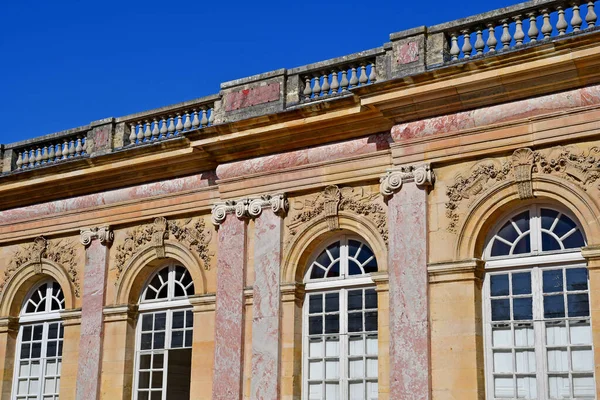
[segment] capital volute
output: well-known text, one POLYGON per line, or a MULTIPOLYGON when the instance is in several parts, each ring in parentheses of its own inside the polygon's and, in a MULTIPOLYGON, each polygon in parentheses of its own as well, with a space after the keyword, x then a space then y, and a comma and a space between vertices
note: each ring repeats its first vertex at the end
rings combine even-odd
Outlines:
POLYGON ((245 219, 256 218, 260 216, 263 209, 270 208, 275 214, 283 216, 287 211, 289 207, 287 198, 285 194, 267 195, 269 194, 258 197, 250 197, 237 200, 230 200, 223 203, 215 204, 212 209, 212 215, 211 219, 214 225, 218 227, 224 222, 228 214, 233 214, 240 219, 245 219))
POLYGON ((423 165, 411 166, 404 166, 388 170, 384 176, 380 180, 380 192, 385 197, 391 196, 402 188, 403 184, 411 182, 414 182, 418 187, 425 188, 432 186, 435 180, 435 175, 429 164, 421 164, 423 165))
POLYGON ((84 228, 80 230, 80 241, 85 247, 91 244, 92 240, 99 240, 102 245, 108 245, 112 242, 114 238, 114 234, 110 227, 111 226, 103 226, 99 227, 92 227, 84 228))

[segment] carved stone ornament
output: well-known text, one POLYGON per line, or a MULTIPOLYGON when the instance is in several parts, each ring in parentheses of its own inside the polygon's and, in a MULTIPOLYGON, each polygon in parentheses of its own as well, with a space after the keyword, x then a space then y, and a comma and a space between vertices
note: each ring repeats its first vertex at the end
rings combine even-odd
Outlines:
POLYGON ((206 229, 205 223, 203 219, 195 219, 191 218, 181 221, 169 221, 163 217, 158 217, 152 223, 135 227, 127 232, 125 240, 116 247, 115 264, 117 271, 117 282, 127 262, 139 251, 150 244, 156 253, 157 258, 165 258, 165 240, 175 240, 184 245, 191 250, 202 260, 205 269, 209 269, 212 255, 209 251, 208 245, 212 237, 211 231, 206 229))
POLYGON ((294 212, 287 227, 290 235, 286 247, 298 232, 301 226, 307 223, 321 218, 325 218, 329 229, 334 230, 339 229, 339 211, 350 211, 368 218, 375 223, 379 232, 386 243, 388 239, 387 222, 387 216, 380 193, 366 192, 363 188, 341 187, 333 185, 325 188, 322 192, 302 200, 297 200, 291 205, 294 212))
POLYGON ((402 187, 403 183, 407 182, 414 181, 417 186, 424 187, 432 186, 435 180, 435 175, 429 164, 424 164, 417 166, 406 166, 395 169, 388 170, 385 176, 380 179, 380 191, 383 196, 391 196, 402 187))
POLYGON ((513 171, 518 191, 519 197, 523 200, 533 198, 532 176, 532 172, 534 161, 534 154, 532 150, 528 148, 523 148, 515 151, 512 156, 512 161, 513 171))
POLYGON ((98 239, 102 245, 107 245, 111 243, 114 239, 114 234, 109 226, 103 226, 101 227, 96 227, 84 228, 80 230, 80 241, 84 246, 88 246, 93 239, 98 239))
POLYGON ((8 264, 7 268, 4 272, 3 280, 0 284, 0 293, 3 291, 6 284, 19 268, 26 264, 30 267, 34 268, 34 272, 38 274, 42 273, 42 264, 43 260, 47 260, 59 265, 64 268, 73 286, 76 297, 80 297, 80 283, 77 270, 77 257, 76 246, 72 241, 65 239, 61 239, 49 241, 42 237, 38 237, 32 243, 23 245, 16 251, 8 264))
POLYGON ((245 198, 238 200, 230 200, 213 206, 211 219, 213 223, 217 227, 225 221, 227 214, 231 214, 235 213, 236 217, 241 219, 246 218, 255 218, 259 216, 264 208, 270 208, 276 214, 284 216, 288 209, 288 201, 285 194, 277 194, 275 195, 263 195, 257 198, 245 198))

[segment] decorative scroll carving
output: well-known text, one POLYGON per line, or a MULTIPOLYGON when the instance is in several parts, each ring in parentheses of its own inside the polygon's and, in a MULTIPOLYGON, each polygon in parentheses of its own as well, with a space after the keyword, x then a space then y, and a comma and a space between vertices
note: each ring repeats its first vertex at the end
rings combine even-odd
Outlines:
POLYGON ((114 234, 109 226, 103 226, 101 227, 96 227, 84 228, 80 230, 80 241, 84 246, 88 246, 93 239, 98 239, 102 245, 107 245, 112 242, 114 238, 114 234))
POLYGON ((512 156, 512 163, 514 176, 517 186, 519 197, 523 200, 533 198, 532 176, 532 172, 534 160, 534 154, 532 150, 528 148, 523 148, 515 151, 512 156))
POLYGON ((376 199, 382 195, 379 193, 365 193, 364 189, 360 188, 344 187, 340 188, 334 185, 325 188, 323 192, 308 198, 303 201, 295 201, 293 209, 300 211, 291 217, 291 221, 287 226, 291 239, 296 235, 300 227, 309 221, 321 218, 326 218, 330 230, 339 229, 339 211, 350 211, 364 216, 372 220, 386 243, 388 239, 387 222, 386 210, 376 199))
MULTIPOLYGON (((600 179, 600 148, 596 147, 592 147, 586 150, 582 151, 572 147, 566 147, 561 146, 550 149, 547 153, 539 151, 534 153, 535 163, 534 172, 540 173, 557 175, 567 180, 576 184, 586 191, 596 182, 600 179)), ((596 186, 600 191, 600 184, 596 186)))
POLYGON ((217 227, 224 222, 228 214, 235 214, 237 218, 255 218, 259 216, 264 208, 271 208, 274 213, 280 215, 285 215, 288 209, 288 201, 285 194, 278 194, 274 195, 263 195, 257 198, 245 198, 238 200, 230 200, 213 206, 211 219, 213 223, 217 227))
POLYGON ((380 191, 383 196, 392 196, 396 191, 400 190, 404 182, 414 181, 417 186, 426 187, 432 186, 435 180, 435 176, 429 164, 424 164, 417 166, 406 166, 387 171, 386 175, 380 179, 380 191))
POLYGON ((42 237, 38 237, 30 244, 22 245, 14 254, 8 264, 7 268, 4 272, 3 280, 0 284, 0 292, 2 292, 6 284, 19 268, 27 264, 34 268, 34 272, 38 274, 42 273, 42 262, 44 259, 55 263, 65 268, 68 276, 73 286, 76 297, 80 297, 81 288, 77 270, 77 257, 76 246, 72 241, 65 239, 61 239, 49 241, 42 237))
POLYGON ((209 251, 208 244, 212 238, 211 230, 207 230, 203 219, 194 219, 190 218, 183 221, 169 221, 162 217, 158 217, 150 224, 138 226, 128 231, 125 239, 123 243, 118 245, 116 249, 115 262, 115 266, 117 270, 117 281, 120 276, 127 262, 141 249, 150 244, 156 252, 157 258, 165 258, 165 252, 164 241, 171 238, 183 244, 188 248, 196 253, 198 257, 202 260, 205 269, 209 269, 212 255, 209 251))

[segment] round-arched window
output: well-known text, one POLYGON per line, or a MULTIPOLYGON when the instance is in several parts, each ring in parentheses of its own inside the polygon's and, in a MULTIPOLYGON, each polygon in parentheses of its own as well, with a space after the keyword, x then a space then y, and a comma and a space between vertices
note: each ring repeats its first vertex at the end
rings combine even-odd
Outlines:
POLYGON ((305 287, 306 293, 303 324, 304 328, 303 364, 304 372, 303 399, 375 399, 378 395, 378 350, 377 295, 370 274, 377 271, 377 260, 371 248, 361 238, 350 236, 339 236, 317 249, 309 264, 305 274, 305 287))
POLYGON ((19 329, 16 354, 16 358, 12 399, 58 399, 59 394, 64 332, 59 312, 65 308, 65 299, 64 294, 59 284, 52 280, 46 280, 34 287, 26 297, 21 310, 19 321, 19 329))
POLYGON ((589 298, 589 284, 588 271, 580 250, 586 243, 584 233, 576 220, 569 212, 552 206, 533 205, 515 212, 499 223, 490 234, 484 252, 486 267, 484 286, 484 307, 487 389, 487 399, 521 398, 526 399, 568 399, 595 398, 595 385, 589 298))
POLYGON ((188 297, 194 294, 194 286, 191 274, 184 266, 175 263, 163 267, 150 277, 141 294, 139 307, 140 313, 137 329, 136 352, 136 366, 134 400, 146 400, 175 398, 182 399, 190 399, 191 354, 193 331, 193 314, 188 297))

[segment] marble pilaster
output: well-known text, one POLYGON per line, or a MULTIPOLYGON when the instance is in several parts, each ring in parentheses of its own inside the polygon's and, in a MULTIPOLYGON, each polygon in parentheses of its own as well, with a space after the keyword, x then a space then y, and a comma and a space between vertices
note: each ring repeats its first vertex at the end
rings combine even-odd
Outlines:
POLYGON ((105 297, 105 291, 108 262, 108 245, 112 240, 113 235, 108 226, 98 228, 87 228, 81 230, 81 242, 86 248, 80 335, 76 398, 78 400, 92 400, 100 398, 100 387, 102 356, 103 332, 103 309, 105 297))
POLYGON ((390 341, 389 356, 390 360, 389 399, 398 399, 425 400, 431 398, 430 374, 430 350, 428 304, 427 241, 427 187, 433 183, 434 176, 428 165, 416 167, 405 167, 390 171, 382 178, 381 193, 388 198, 389 254, 388 259, 389 294, 389 333, 390 341))

